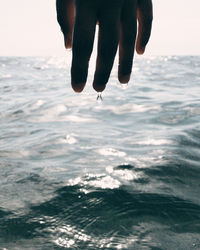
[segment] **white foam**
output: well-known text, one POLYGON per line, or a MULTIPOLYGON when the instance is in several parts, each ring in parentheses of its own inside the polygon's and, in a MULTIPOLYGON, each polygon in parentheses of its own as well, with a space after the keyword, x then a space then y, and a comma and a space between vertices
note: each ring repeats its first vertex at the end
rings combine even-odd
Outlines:
POLYGON ((140 113, 150 111, 157 111, 161 110, 161 106, 160 105, 144 106, 146 105, 132 104, 128 103, 120 106, 113 106, 111 105, 96 107, 96 109, 110 110, 111 111, 115 114, 119 115, 129 113, 140 113))
POLYGON ((69 115, 67 116, 66 117, 66 121, 79 122, 83 123, 98 122, 98 120, 93 118, 85 117, 77 116, 73 115, 69 115))
POLYGON ((126 155, 126 153, 121 151, 119 151, 113 148, 103 148, 101 149, 97 149, 99 150, 95 151, 101 155, 108 156, 112 156, 125 157, 126 155))
POLYGON ((113 178, 110 176, 105 176, 105 177, 91 181, 88 182, 88 186, 89 184, 90 186, 99 188, 104 189, 112 189, 119 188, 121 183, 117 180, 113 178))
POLYGON ((11 78, 13 76, 10 74, 4 74, 0 76, 2 78, 11 78))
POLYGON ((128 181, 132 180, 136 180, 142 177, 142 174, 139 172, 134 172, 133 170, 123 169, 115 169, 111 166, 106 168, 106 171, 113 176, 115 176, 121 179, 128 181))
POLYGON ((134 144, 143 145, 153 145, 157 146, 162 145, 170 145, 174 143, 170 140, 166 139, 161 139, 147 138, 146 140, 134 141, 134 144))
POLYGON ((120 181, 114 178, 109 175, 104 176, 100 175, 89 174, 84 178, 78 177, 69 181, 69 185, 77 185, 84 186, 84 188, 81 188, 81 191, 85 193, 89 193, 90 191, 86 188, 89 187, 94 187, 104 189, 112 189, 119 188, 121 184, 120 181))
POLYGON ((77 143, 77 139, 74 137, 70 135, 67 135, 65 139, 67 141, 65 142, 69 144, 73 144, 77 143))
POLYGON ((31 109, 36 109, 40 107, 41 106, 47 102, 44 100, 39 100, 35 102, 31 107, 31 109))

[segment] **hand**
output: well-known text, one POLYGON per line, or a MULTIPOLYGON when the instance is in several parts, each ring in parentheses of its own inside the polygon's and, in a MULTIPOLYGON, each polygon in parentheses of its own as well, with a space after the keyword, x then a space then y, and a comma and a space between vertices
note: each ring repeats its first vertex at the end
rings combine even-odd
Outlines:
POLYGON ((94 40, 96 24, 99 23, 98 50, 95 75, 94 76, 93 87, 98 92, 102 92, 105 88, 109 78, 118 46, 119 44, 119 59, 118 78, 121 83, 126 83, 129 81, 132 69, 134 51, 136 42, 136 50, 138 54, 143 54, 146 46, 150 37, 153 13, 152 8, 152 0, 56 0, 57 14, 57 19, 64 35, 65 47, 68 48, 72 47, 71 85, 75 92, 81 92, 84 88, 87 80, 89 60, 92 52, 94 40), (137 19, 138 21, 138 29, 137 26, 137 19))

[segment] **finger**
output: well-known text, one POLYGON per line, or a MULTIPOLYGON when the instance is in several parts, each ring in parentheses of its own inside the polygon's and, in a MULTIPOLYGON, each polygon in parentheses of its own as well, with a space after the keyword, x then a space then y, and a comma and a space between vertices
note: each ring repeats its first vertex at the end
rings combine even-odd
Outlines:
POLYGON ((71 81, 72 87, 75 92, 80 92, 83 90, 87 80, 89 61, 93 47, 95 30, 97 18, 96 13, 96 6, 95 1, 87 0, 81 1, 83 0, 76 0, 76 14, 74 30, 72 50, 72 58, 71 77, 71 81))
POLYGON ((135 42, 137 30, 137 23, 136 14, 137 0, 125 0, 123 6, 121 14, 120 36, 119 47, 119 61, 118 74, 118 78, 121 83, 126 83, 129 81, 131 72, 132 70, 133 59, 135 46, 135 42))
POLYGON ((138 0, 138 5, 137 14, 139 26, 138 30, 138 34, 136 44, 136 50, 138 54, 143 54, 145 50, 145 48, 149 40, 151 32, 153 16, 152 0, 138 0))
POLYGON ((98 53, 97 58, 96 69, 93 83, 93 87, 96 91, 101 92, 104 90, 108 81, 113 64, 117 49, 119 40, 120 13, 123 1, 121 0, 102 0, 99 14, 98 18, 99 22, 99 28, 98 49, 98 53))
POLYGON ((74 22, 75 11, 74 0, 56 0, 57 19, 62 31, 64 36, 65 46, 67 48, 71 48, 72 46, 72 37, 74 22))

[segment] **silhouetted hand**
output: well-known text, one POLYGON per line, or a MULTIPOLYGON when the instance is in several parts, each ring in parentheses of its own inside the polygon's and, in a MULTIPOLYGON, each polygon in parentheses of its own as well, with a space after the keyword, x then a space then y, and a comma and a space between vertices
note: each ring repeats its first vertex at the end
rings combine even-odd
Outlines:
POLYGON ((138 54, 143 54, 146 46, 150 37, 153 16, 152 5, 152 0, 56 0, 57 14, 57 19, 64 35, 65 45, 66 48, 72 48, 71 84, 74 91, 79 92, 83 90, 87 80, 89 60, 92 52, 95 34, 96 24, 99 23, 98 48, 98 52, 96 64, 96 69, 94 77, 93 86, 96 91, 101 92, 104 90, 108 81, 118 46, 119 44, 119 59, 118 78, 121 83, 126 83, 129 81, 132 69, 133 59, 135 47, 138 54), (137 19, 138 21, 138 29, 137 26, 137 19))

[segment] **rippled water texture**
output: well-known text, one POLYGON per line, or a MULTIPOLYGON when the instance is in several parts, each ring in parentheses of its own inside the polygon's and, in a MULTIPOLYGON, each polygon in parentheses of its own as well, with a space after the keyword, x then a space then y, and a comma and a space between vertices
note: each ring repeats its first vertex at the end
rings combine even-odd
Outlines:
POLYGON ((128 87, 124 90, 116 80, 117 72, 114 70, 106 90, 103 94, 103 102, 97 102, 96 95, 91 86, 93 71, 92 66, 89 75, 88 84, 83 94, 76 94, 71 90, 69 73, 71 60, 67 57, 63 58, 0 58, 0 210, 0 249, 16 250, 41 249, 98 249, 185 250, 200 249, 200 90, 200 57, 170 57, 136 58, 132 77, 128 87))

